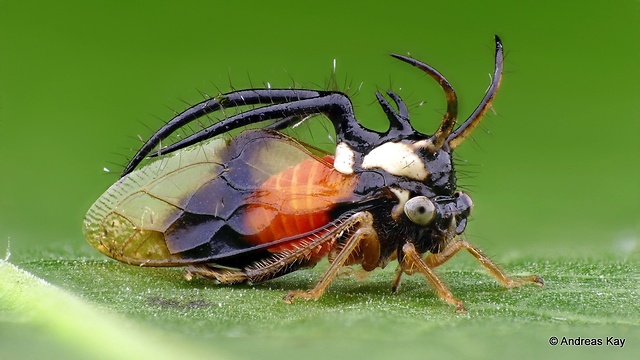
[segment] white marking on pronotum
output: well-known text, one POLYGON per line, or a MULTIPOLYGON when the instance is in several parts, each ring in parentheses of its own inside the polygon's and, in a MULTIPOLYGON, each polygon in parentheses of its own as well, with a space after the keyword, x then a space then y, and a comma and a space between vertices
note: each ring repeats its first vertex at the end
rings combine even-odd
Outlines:
POLYGON ((334 167, 337 171, 346 175, 354 174, 355 154, 353 150, 345 143, 341 141, 336 147, 334 163, 334 167))
POLYGON ((394 206, 391 213, 394 220, 398 221, 404 213, 404 207, 409 198, 410 194, 409 190, 394 187, 390 187, 390 191, 398 198, 398 204, 394 206))
POLYGON ((433 146, 433 144, 431 140, 429 139, 425 139, 427 140, 421 140, 416 142, 412 145, 413 149, 426 148, 428 149, 431 146, 433 146))
POLYGON ((411 145, 404 143, 387 142, 373 149, 363 158, 362 167, 364 169, 380 168, 395 176, 402 176, 410 179, 422 181, 426 180, 429 174, 421 158, 415 152, 411 145))
POLYGON ((432 140, 430 139, 425 139, 427 140, 423 140, 415 142, 412 146, 413 150, 417 150, 421 148, 425 148, 428 152, 434 153, 438 151, 438 150, 434 145, 432 140))

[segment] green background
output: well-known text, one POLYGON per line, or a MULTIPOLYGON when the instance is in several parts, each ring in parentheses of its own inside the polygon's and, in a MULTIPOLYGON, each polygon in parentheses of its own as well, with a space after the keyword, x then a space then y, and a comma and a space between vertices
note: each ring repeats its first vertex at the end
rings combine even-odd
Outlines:
MULTIPOLYGON (((513 354, 530 346, 554 356, 600 355, 613 350, 548 346, 548 336, 627 336, 628 346, 608 355, 640 354, 638 291, 640 148, 640 70, 640 3, 624 1, 594 3, 546 1, 462 1, 366 2, 326 1, 310 4, 280 1, 247 3, 195 1, 179 2, 0 2, 0 248, 11 248, 10 262, 50 282, 69 296, 124 318, 123 334, 136 326, 157 328, 147 338, 161 354, 162 345, 187 355, 202 353, 241 358, 259 354, 268 358, 287 351, 294 355, 369 354, 374 357, 421 351, 421 356, 455 353, 488 355, 504 349, 513 354), (444 98, 434 82, 414 69, 389 57, 389 53, 411 54, 442 71, 459 94, 461 117, 471 112, 484 94, 493 65, 493 34, 501 35, 506 50, 505 75, 494 111, 457 151, 462 171, 460 185, 474 198, 474 215, 466 237, 517 274, 537 272, 549 281, 545 289, 528 288, 506 293, 496 286, 474 289, 477 264, 460 255, 442 274, 471 309, 485 291, 508 303, 513 295, 548 294, 545 301, 513 305, 505 314, 495 302, 463 321, 437 300, 419 278, 405 286, 430 306, 416 310, 409 295, 394 301, 386 292, 392 275, 386 270, 366 281, 331 287, 332 298, 276 309, 247 306, 246 311, 213 319, 208 306, 195 306, 180 296, 218 292, 244 303, 243 292, 268 294, 265 304, 274 303, 289 288, 307 287, 319 273, 315 270, 279 280, 265 287, 230 289, 181 281, 178 271, 134 269, 108 261, 86 244, 81 232, 82 217, 91 204, 111 183, 138 145, 175 112, 222 91, 261 85, 323 88, 336 58, 338 82, 350 84, 357 117, 366 125, 382 130, 386 120, 372 92, 392 88, 408 101, 415 126, 426 132, 434 131, 445 108, 444 98), (561 292, 569 280, 610 277, 608 283, 578 283, 571 294, 561 292), (610 296, 600 309, 588 310, 601 292, 610 296), (531 311, 542 306, 558 306, 558 314, 531 311), (128 297, 116 291, 132 284, 136 293, 128 297), (358 296, 364 292, 372 296, 358 303, 358 296), (394 319, 386 332, 384 319, 394 319), (166 293, 179 300, 165 300, 166 293)), ((74 345, 74 339, 50 337, 57 332, 10 306, 10 294, 0 292, 0 348, 10 356, 46 354, 87 356, 93 348, 74 345)), ((478 269, 477 283, 488 280, 478 269)))

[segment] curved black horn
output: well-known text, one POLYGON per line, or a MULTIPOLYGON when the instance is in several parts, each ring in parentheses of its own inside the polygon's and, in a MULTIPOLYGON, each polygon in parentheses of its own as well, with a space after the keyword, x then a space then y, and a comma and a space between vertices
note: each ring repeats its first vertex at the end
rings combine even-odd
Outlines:
POLYGON ((496 95, 500 85, 502 77, 503 65, 504 58, 503 51, 503 47, 500 39, 496 34, 495 39, 496 44, 495 65, 492 80, 490 85, 486 92, 485 96, 475 110, 465 122, 458 127, 455 131, 448 136, 447 141, 450 149, 455 149, 471 132, 480 122, 487 111, 491 106, 491 104, 496 95))
MULTIPOLYGON (((316 91, 299 91, 295 93, 291 90, 251 89, 253 90, 244 90, 218 96, 194 105, 177 115, 163 126, 147 140, 130 161, 123 171, 122 177, 130 172, 164 140, 180 128, 197 119, 227 107, 234 107, 248 105, 254 105, 264 103, 267 98, 270 103, 280 103, 303 98, 312 98, 320 96, 316 91)), ((168 153, 164 149, 160 149, 159 153, 168 153)))
POLYGON ((419 68, 438 82, 443 90, 444 90, 447 101, 447 111, 443 117, 442 123, 439 128, 433 136, 431 136, 427 142, 427 150, 434 153, 440 149, 443 145, 455 126, 458 109, 457 97, 455 91, 445 77, 432 67, 415 59, 397 54, 391 54, 391 56, 402 61, 419 68))
POLYGON ((228 117, 190 136, 159 150, 157 154, 151 155, 167 154, 185 147, 241 127, 268 120, 279 120, 274 125, 281 129, 291 125, 303 117, 318 114, 325 114, 334 125, 338 141, 347 143, 354 150, 361 151, 381 135, 365 128, 355 119, 352 105, 348 97, 342 93, 334 92, 293 89, 250 89, 223 94, 195 105, 173 118, 151 137, 134 156, 124 169, 122 177, 129 173, 165 139, 183 126, 196 119, 224 108, 238 107, 247 105, 266 104, 264 106, 242 112, 236 115, 228 117))

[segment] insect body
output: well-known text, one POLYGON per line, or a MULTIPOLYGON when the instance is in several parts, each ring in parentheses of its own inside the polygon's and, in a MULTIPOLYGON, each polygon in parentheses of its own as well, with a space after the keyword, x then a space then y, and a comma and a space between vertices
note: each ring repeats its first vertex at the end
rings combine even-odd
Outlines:
POLYGON ((387 92, 395 108, 378 92, 375 96, 390 121, 390 129, 381 133, 364 128, 355 118, 350 99, 341 92, 294 89, 250 89, 224 94, 191 107, 167 123, 146 142, 126 167, 121 178, 91 207, 84 220, 84 234, 92 245, 108 256, 127 263, 149 266, 187 266, 186 275, 211 278, 221 283, 260 282, 315 264, 327 256, 331 265, 311 291, 291 291, 284 298, 288 303, 297 298, 318 299, 342 266, 359 264, 366 272, 385 265, 396 258, 399 263, 392 289, 398 288, 402 274, 422 273, 442 299, 464 312, 463 302, 455 298, 433 270, 462 249, 468 250, 499 282, 508 287, 529 283, 544 284, 538 276, 512 279, 478 249, 459 237, 465 229, 472 206, 471 197, 457 190, 452 152, 478 124, 490 105, 499 87, 503 65, 502 44, 496 36, 495 69, 490 87, 473 114, 456 128, 457 97, 449 82, 433 68, 417 60, 399 55, 391 55, 422 70, 440 84, 447 98, 447 111, 438 130, 432 136, 419 133, 410 126, 408 108, 396 93, 387 92), (337 142, 335 153, 331 155, 280 132, 304 119, 316 115, 325 115, 334 126, 337 142), (160 147, 161 142, 191 121, 218 111, 251 106, 167 147, 160 147), (244 131, 234 137, 224 136, 230 131, 264 121, 264 127, 244 131), (163 156, 139 168, 142 159, 163 156))

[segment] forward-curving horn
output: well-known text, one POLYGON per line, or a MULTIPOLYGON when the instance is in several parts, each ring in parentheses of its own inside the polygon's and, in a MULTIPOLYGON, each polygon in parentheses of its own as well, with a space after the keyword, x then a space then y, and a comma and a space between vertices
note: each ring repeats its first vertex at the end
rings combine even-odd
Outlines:
POLYGON ((496 95, 502 79, 503 63, 504 57, 502 44, 500 39, 496 34, 495 39, 496 44, 495 67, 491 83, 483 99, 474 111, 465 122, 458 127, 455 131, 448 136, 447 141, 448 145, 451 150, 455 149, 471 132, 480 122, 487 111, 491 106, 491 104, 496 95))
POLYGON ((443 75, 429 65, 412 58, 396 54, 391 54, 391 56, 416 67, 423 71, 437 81, 444 91, 447 101, 447 111, 444 116, 441 125, 434 135, 429 138, 426 142, 426 147, 429 152, 434 153, 438 151, 442 147, 454 128, 458 111, 458 105, 456 93, 453 88, 443 75))
POLYGON ((438 82, 444 91, 447 101, 447 111, 438 130, 425 142, 425 146, 428 151, 432 153, 437 152, 446 143, 450 150, 455 149, 471 132, 480 122, 485 114, 491 106, 491 104, 497 93, 502 78, 503 64, 504 57, 502 44, 500 39, 496 34, 495 38, 496 46, 495 65, 491 83, 483 99, 471 115, 454 131, 458 109, 458 105, 456 93, 448 81, 440 73, 430 66, 415 59, 400 55, 394 54, 390 55, 395 58, 419 68, 438 82))

